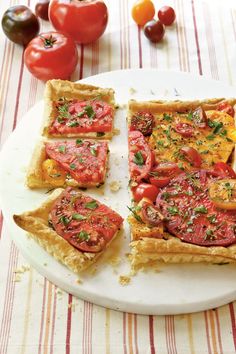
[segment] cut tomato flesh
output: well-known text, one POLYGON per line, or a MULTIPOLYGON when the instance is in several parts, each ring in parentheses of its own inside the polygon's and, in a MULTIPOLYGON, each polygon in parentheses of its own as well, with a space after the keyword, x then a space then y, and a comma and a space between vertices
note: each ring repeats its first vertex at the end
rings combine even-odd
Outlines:
POLYGON ((218 209, 210 199, 208 188, 210 183, 216 179, 211 173, 205 173, 205 178, 202 178, 200 171, 191 173, 184 173, 172 179, 168 186, 162 189, 157 198, 156 202, 165 218, 165 224, 169 232, 181 239, 183 241, 198 245, 207 246, 226 246, 236 243, 236 211, 218 209))

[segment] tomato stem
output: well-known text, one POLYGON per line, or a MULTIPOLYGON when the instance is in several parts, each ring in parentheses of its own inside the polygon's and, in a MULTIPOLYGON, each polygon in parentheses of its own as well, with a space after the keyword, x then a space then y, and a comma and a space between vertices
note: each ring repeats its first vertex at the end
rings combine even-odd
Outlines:
POLYGON ((52 48, 54 44, 57 40, 58 39, 53 38, 53 37, 51 34, 49 38, 46 38, 41 35, 38 37, 40 37, 44 44, 44 47, 47 48, 52 48))

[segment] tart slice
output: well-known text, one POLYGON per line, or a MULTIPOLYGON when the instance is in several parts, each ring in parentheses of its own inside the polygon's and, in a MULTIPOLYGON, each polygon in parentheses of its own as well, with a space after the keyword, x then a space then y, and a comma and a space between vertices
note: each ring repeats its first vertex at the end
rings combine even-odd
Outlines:
POLYGON ((46 251, 77 274, 95 262, 100 255, 104 252, 116 235, 118 231, 122 226, 123 218, 118 214, 107 206, 75 189, 69 187, 66 189, 56 189, 46 201, 36 210, 13 216, 14 220, 18 226, 27 231, 31 237, 37 241, 46 251))
POLYGON ((102 88, 90 85, 60 80, 51 80, 47 82, 45 92, 45 117, 42 134, 47 137, 55 138, 56 137, 74 137, 97 138, 103 138, 108 139, 112 138, 113 132, 113 126, 115 106, 114 93, 113 89, 109 88, 102 88))
POLYGON ((78 140, 60 141, 41 141, 36 147, 29 166, 26 183, 29 188, 46 188, 61 187, 69 185, 87 188, 88 187, 97 187, 104 183, 106 175, 106 171, 108 156, 108 143, 105 141, 100 141, 84 139, 76 139, 78 140))

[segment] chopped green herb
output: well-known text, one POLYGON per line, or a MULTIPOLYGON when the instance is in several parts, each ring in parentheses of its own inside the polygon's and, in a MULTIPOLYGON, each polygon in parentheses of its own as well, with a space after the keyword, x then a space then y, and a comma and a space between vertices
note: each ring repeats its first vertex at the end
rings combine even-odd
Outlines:
POLYGON ((163 192, 162 195, 162 199, 167 200, 168 200, 171 195, 169 192, 163 192))
POLYGON ((200 152, 202 154, 208 154, 209 152, 209 150, 205 150, 200 152))
POLYGON ((70 169, 75 170, 76 169, 76 165, 73 163, 70 164, 70 169))
POLYGON ((179 214, 179 209, 175 206, 173 207, 169 207, 167 208, 168 212, 172 215, 176 215, 179 214))
POLYGON ((206 139, 209 140, 214 140, 215 139, 215 135, 213 134, 208 134, 210 135, 206 136, 206 139))
POLYGON ((192 233, 193 231, 193 229, 192 228, 188 228, 185 230, 189 233, 192 233))
POLYGON ((93 119, 96 113, 94 111, 92 106, 88 105, 84 108, 84 110, 85 112, 90 119, 93 119))
POLYGON ((85 241, 88 241, 90 238, 89 234, 85 231, 80 231, 78 235, 77 233, 77 238, 78 236, 81 240, 85 241))
POLYGON ((97 132, 97 137, 101 137, 105 135, 105 132, 97 132))
POLYGON ((90 151, 93 156, 97 156, 97 151, 95 147, 91 147, 90 150, 90 151))
POLYGON ((58 150, 59 152, 64 154, 66 151, 66 146, 64 145, 60 145, 58 148, 58 150))
POLYGON ((227 189, 228 198, 230 199, 232 196, 233 190, 233 186, 229 183, 231 182, 227 182, 224 184, 226 191, 227 189))
POLYGON ((191 121, 193 120, 193 114, 191 111, 189 114, 188 112, 187 119, 191 121))
POLYGON ((134 156, 134 160, 133 160, 135 164, 142 166, 144 164, 144 160, 141 152, 139 151, 135 153, 134 156))
POLYGON ((66 226, 70 223, 70 219, 63 215, 63 217, 62 215, 59 219, 59 222, 64 224, 66 226))
POLYGON ((195 143, 198 145, 198 146, 203 144, 204 143, 200 140, 195 143))
POLYGON ((172 122, 172 117, 169 115, 165 113, 163 115, 163 119, 169 122, 172 122))
POLYGON ((213 214, 209 216, 207 216, 207 218, 211 224, 215 224, 217 222, 216 215, 217 214, 213 214))
POLYGON ((191 190, 187 190, 189 191, 184 191, 184 194, 189 195, 187 196, 192 196, 193 195, 193 191, 191 190))
POLYGON ((223 123, 221 122, 215 122, 215 127, 213 131, 214 134, 218 134, 221 129, 222 129, 223 125, 223 123))
POLYGON ((94 200, 91 201, 84 204, 84 206, 85 208, 94 210, 95 209, 99 206, 98 205, 96 201, 94 200))
POLYGON ((77 139, 76 142, 77 145, 81 145, 83 142, 83 140, 81 139, 77 139))
POLYGON ((191 220, 190 219, 187 223, 187 225, 193 225, 193 221, 191 220))
POLYGON ((71 121, 73 122, 69 122, 67 125, 70 127, 76 127, 80 125, 79 122, 75 121, 71 121))
POLYGON ((136 211, 137 209, 138 208, 132 207, 127 206, 127 207, 131 212, 136 220, 139 222, 143 223, 142 219, 141 218, 137 213, 136 211))
POLYGON ((73 215, 72 213, 72 219, 75 220, 80 220, 78 221, 83 220, 87 219, 87 217, 83 215, 78 213, 74 213, 73 215))
POLYGON ((200 206, 193 209, 194 211, 198 213, 207 214, 208 210, 207 209, 204 205, 200 205, 200 206))

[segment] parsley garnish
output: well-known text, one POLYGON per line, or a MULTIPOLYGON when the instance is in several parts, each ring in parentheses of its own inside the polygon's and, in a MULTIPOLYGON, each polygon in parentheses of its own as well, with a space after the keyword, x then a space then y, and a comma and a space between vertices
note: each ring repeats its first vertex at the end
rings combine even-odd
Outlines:
POLYGON ((172 117, 169 115, 165 113, 163 115, 163 119, 169 122, 172 122, 172 117))
POLYGON ((209 216, 207 216, 207 218, 211 224, 215 224, 217 222, 216 215, 217 214, 213 214, 209 216))
POLYGON ((133 160, 135 164, 142 166, 144 164, 144 160, 141 152, 139 151, 135 153, 134 156, 134 160, 133 160))
POLYGON ((168 212, 172 215, 176 215, 179 214, 179 209, 175 206, 171 207, 169 207, 167 208, 168 212))
POLYGON ((59 105, 57 109, 58 109, 59 115, 57 119, 59 123, 65 122, 63 121, 66 119, 67 119, 71 118, 71 114, 68 111, 69 105, 70 104, 66 103, 63 105, 59 105))
POLYGON ((80 125, 79 122, 75 121, 71 121, 73 122, 69 122, 68 125, 70 127, 76 127, 80 125))
POLYGON ((89 234, 85 231, 80 231, 78 235, 77 233, 77 238, 78 236, 81 240, 85 241, 88 241, 90 238, 89 234))
POLYGON ((72 213, 72 219, 75 220, 79 220, 80 221, 81 220, 85 220, 86 218, 87 217, 83 215, 78 213, 74 213, 73 215, 72 213))
POLYGON ((198 213, 207 214, 208 210, 207 209, 204 205, 200 205, 200 206, 193 209, 194 211, 198 213))
POLYGON ((76 169, 76 165, 73 163, 70 164, 70 169, 75 170, 76 169))
POLYGON ((81 145, 83 142, 83 140, 81 139, 77 139, 76 142, 77 145, 81 145))
POLYGON ((224 184, 226 190, 227 190, 229 200, 232 196, 233 188, 233 186, 229 183, 231 182, 227 182, 224 184))
POLYGON ((66 226, 70 223, 70 219, 65 216, 61 216, 59 219, 59 222, 64 224, 66 226))
POLYGON ((97 151, 95 147, 91 147, 90 150, 91 154, 96 157, 97 155, 97 151))
POLYGON ((206 139, 209 140, 214 140, 215 136, 214 134, 208 134, 210 135, 206 136, 206 139))
POLYGON ((64 154, 66 151, 66 146, 64 145, 60 145, 58 148, 58 150, 59 152, 64 154))
POLYGON ((143 223, 143 222, 140 216, 137 214, 136 209, 135 207, 131 207, 127 206, 127 207, 131 212, 136 220, 139 222, 143 223))
POLYGON ((89 105, 85 107, 84 110, 87 115, 90 119, 93 119, 95 115, 95 113, 92 106, 89 105))
POLYGON ((91 201, 84 204, 84 206, 85 208, 94 210, 95 209, 99 206, 98 205, 96 201, 94 200, 91 201))

